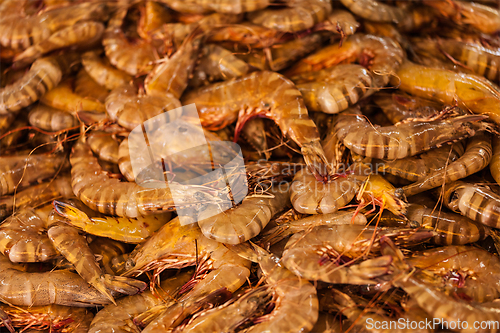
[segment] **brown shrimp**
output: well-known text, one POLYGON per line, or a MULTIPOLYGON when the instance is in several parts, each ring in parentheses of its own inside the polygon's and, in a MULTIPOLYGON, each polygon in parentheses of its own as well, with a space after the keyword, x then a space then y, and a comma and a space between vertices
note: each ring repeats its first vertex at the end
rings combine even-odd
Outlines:
POLYGON ((221 0, 217 1, 195 0, 161 0, 171 8, 179 12, 191 14, 204 14, 213 11, 220 13, 237 14, 258 10, 266 7, 270 4, 269 0, 221 0))
POLYGON ((132 81, 132 77, 128 74, 111 66, 106 58, 101 58, 97 52, 93 51, 90 51, 83 54, 81 60, 86 72, 100 85, 104 87, 109 90, 112 90, 121 86, 129 84, 130 81, 132 81))
POLYGON ((328 46, 300 60, 288 70, 284 73, 290 77, 296 76, 304 73, 308 73, 316 71, 336 65, 342 62, 352 62, 356 60, 362 65, 370 70, 373 74, 375 78, 375 82, 378 87, 384 87, 389 81, 389 76, 397 71, 403 61, 404 57, 402 49, 396 42, 389 38, 379 37, 371 35, 359 34, 355 34, 351 36, 340 46, 336 44, 328 46))
POLYGON ((377 22, 389 22, 398 23, 404 21, 409 15, 409 11, 403 8, 387 5, 380 1, 370 0, 341 0, 342 4, 355 14, 365 19, 377 22))
POLYGON ((87 141, 91 149, 101 160, 111 162, 117 165, 118 161, 118 157, 119 143, 112 137, 110 133, 96 130, 89 133, 87 137, 87 141))
POLYGON ((278 73, 265 71, 256 72, 246 76, 211 85, 185 94, 182 100, 184 104, 195 103, 198 109, 202 126, 213 131, 222 128, 238 119, 236 129, 235 141, 246 120, 255 116, 259 116, 273 119, 278 125, 284 135, 287 135, 301 147, 302 153, 307 164, 318 179, 325 179, 329 173, 325 156, 319 141, 319 134, 313 121, 309 119, 305 105, 299 91, 295 87, 293 83, 278 73), (222 106, 219 101, 226 101, 222 106))
POLYGON ((289 1, 285 4, 288 8, 274 9, 271 7, 252 12, 247 15, 248 20, 255 24, 261 25, 268 28, 286 32, 294 32, 308 29, 321 22, 326 20, 332 9, 330 1, 320 0, 295 0, 289 1))
POLYGON ((461 214, 475 221, 494 228, 500 228, 500 196, 491 191, 488 187, 467 183, 460 181, 457 181, 445 184, 443 202, 447 207, 453 211, 461 214))
POLYGON ((303 96, 305 103, 309 110, 314 111, 321 111, 327 113, 338 113, 357 103, 359 100, 367 97, 374 93, 376 88, 374 80, 370 72, 361 66, 357 65, 348 64, 344 65, 338 65, 319 71, 291 78, 303 96))
POLYGON ((28 72, 19 80, 12 84, 0 89, 0 116, 17 111, 32 104, 39 99, 58 84, 64 75, 69 73, 72 66, 78 63, 79 56, 73 53, 56 56, 52 56, 41 58, 35 61, 28 72))
POLYGON ((479 134, 471 138, 466 146, 465 153, 455 161, 449 163, 446 167, 439 170, 436 170, 428 174, 422 179, 412 184, 403 187, 402 190, 407 197, 439 186, 446 182, 453 181, 464 178, 477 172, 487 167, 492 157, 491 134, 484 134, 479 134))

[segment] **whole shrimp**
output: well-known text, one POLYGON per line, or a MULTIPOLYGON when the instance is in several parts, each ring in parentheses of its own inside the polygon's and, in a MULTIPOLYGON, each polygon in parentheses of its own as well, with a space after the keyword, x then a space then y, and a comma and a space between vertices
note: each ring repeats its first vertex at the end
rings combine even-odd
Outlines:
POLYGON ((132 79, 132 77, 128 74, 111 66, 106 58, 101 58, 97 52, 93 51, 90 51, 83 54, 81 60, 84 67, 87 73, 99 84, 109 90, 112 90, 121 86, 129 84, 132 79))
POLYGON ((447 207, 453 211, 461 214, 475 221, 494 228, 500 228, 500 196, 491 191, 488 187, 459 181, 449 183, 445 184, 443 202, 447 207))
POLYGON ((495 122, 500 123, 500 116, 498 112, 500 109, 500 92, 497 87, 488 80, 481 76, 470 74, 457 73, 449 70, 427 67, 414 64, 406 60, 396 73, 398 79, 394 79, 394 83, 397 83, 400 89, 411 94, 440 102, 449 105, 453 105, 455 101, 458 101, 458 105, 475 113, 487 114, 495 122))
POLYGON ((285 209, 289 204, 289 198, 288 187, 284 191, 280 185, 278 189, 274 188, 267 193, 270 197, 248 196, 237 206, 228 210, 224 210, 218 205, 207 205, 202 208, 198 215, 198 224, 201 230, 206 237, 222 243, 231 244, 238 244, 246 241, 258 235, 262 229, 264 229, 274 215, 281 210, 285 209))
POLYGON ((384 87, 389 81, 389 75, 395 73, 403 61, 404 57, 402 49, 396 42, 389 38, 379 37, 371 35, 359 34, 355 34, 351 36, 340 46, 336 44, 327 46, 312 54, 300 60, 284 73, 289 77, 297 76, 301 74, 313 72, 336 65, 340 63, 352 62, 357 60, 359 64, 367 68, 374 74, 376 87, 384 87))
POLYGON ((100 258, 99 263, 100 266, 106 274, 116 275, 118 270, 113 267, 112 262, 113 258, 121 256, 128 254, 128 247, 124 243, 107 238, 98 237, 89 244, 89 248, 90 248, 97 258, 100 258))
POLYGON ((238 119, 235 132, 235 141, 244 124, 250 117, 259 116, 273 119, 279 126, 283 134, 287 135, 301 147, 302 153, 307 164, 318 179, 324 179, 328 174, 326 158, 319 141, 319 134, 313 121, 309 119, 305 105, 299 91, 294 87, 293 83, 278 73, 263 71, 208 86, 185 94, 182 100, 184 104, 196 103, 202 124, 206 129, 214 130, 222 128, 238 119), (221 106, 219 101, 225 101, 225 104, 221 106))
POLYGON ((355 14, 365 19, 377 22, 389 22, 398 23, 404 21, 411 13, 406 9, 388 5, 385 4, 380 1, 372 0, 341 0, 342 4, 355 14))
POLYGON ((407 197, 439 186, 443 183, 453 181, 464 178, 481 170, 488 166, 492 157, 491 135, 481 133, 471 138, 466 147, 465 152, 462 156, 455 161, 452 162, 444 168, 432 172, 426 175, 426 177, 414 183, 403 187, 402 190, 407 197))
POLYGON ((28 72, 19 80, 12 84, 0 89, 0 115, 8 114, 19 110, 30 105, 39 99, 58 84, 64 75, 69 73, 71 69, 79 60, 79 56, 73 53, 63 55, 44 57, 35 61, 28 72))
POLYGON ((332 9, 330 1, 320 0, 305 1, 303 0, 292 0, 284 4, 289 8, 277 9, 267 8, 252 12, 247 15, 248 20, 253 23, 272 29, 288 32, 294 32, 308 29, 321 22, 326 20, 332 9))

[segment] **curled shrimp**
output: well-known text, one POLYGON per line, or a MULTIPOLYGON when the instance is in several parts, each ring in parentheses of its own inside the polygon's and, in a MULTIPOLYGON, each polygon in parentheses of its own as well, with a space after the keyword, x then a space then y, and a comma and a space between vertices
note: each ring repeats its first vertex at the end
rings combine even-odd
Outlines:
POLYGON ((286 3, 288 8, 278 9, 267 8, 252 12, 247 15, 249 21, 255 24, 261 25, 268 28, 288 32, 294 32, 308 29, 312 27, 316 24, 326 20, 332 9, 330 1, 320 0, 305 1, 303 0, 294 0, 286 3))
POLYGON ((352 62, 356 60, 363 66, 368 68, 374 75, 376 86, 381 87, 385 86, 389 81, 389 75, 395 73, 403 61, 404 57, 403 52, 400 46, 390 38, 379 37, 371 35, 359 34, 354 34, 344 41, 342 46, 336 45, 330 45, 300 60, 285 73, 289 77, 296 76, 305 73, 313 72, 336 65, 342 62, 352 62))
POLYGON ((71 53, 58 56, 52 56, 41 58, 35 61, 28 72, 19 80, 12 84, 0 89, 0 115, 8 114, 17 111, 34 103, 59 83, 64 75, 69 73, 72 66, 76 64, 79 58, 76 54, 71 53))
POLYGON ((357 103, 361 99, 365 98, 375 92, 375 82, 370 72, 361 66, 348 64, 334 66, 317 72, 301 75, 292 79, 304 98, 304 102, 310 111, 321 111, 327 113, 338 113, 357 103))
POLYGON ((488 187, 467 183, 460 181, 457 181, 445 184, 443 201, 446 206, 453 211, 461 214, 475 221, 494 228, 500 228, 500 196, 491 191, 488 187))
POLYGON ((126 85, 132 80, 132 77, 128 74, 111 66, 107 60, 107 58, 101 58, 98 53, 93 51, 89 51, 82 55, 82 64, 89 76, 90 76, 100 85, 104 87, 109 90, 112 90, 121 86, 126 85))
POLYGON ((250 117, 259 116, 273 119, 279 126, 283 134, 288 136, 299 145, 306 162, 318 179, 323 179, 328 175, 326 159, 319 141, 319 134, 313 121, 309 119, 305 105, 299 91, 294 87, 293 83, 278 73, 263 71, 208 86, 185 94, 182 100, 184 104, 196 103, 200 116, 201 124, 208 129, 213 130, 222 128, 238 119, 236 129, 235 141, 244 124, 250 117), (225 104, 221 106, 219 101, 224 101, 225 104))
POLYGON ((464 178, 481 170, 488 166, 492 157, 491 135, 487 134, 480 134, 471 138, 466 147, 465 152, 462 156, 455 161, 452 162, 444 168, 437 170, 426 175, 426 177, 412 184, 403 187, 402 190, 407 197, 439 186, 443 183, 453 181, 464 178))
POLYGON ((289 198, 288 189, 284 190, 280 188, 269 191, 268 195, 273 196, 266 198, 248 196, 237 206, 228 210, 224 210, 217 205, 205 205, 198 215, 198 224, 201 230, 206 237, 223 243, 232 244, 238 244, 246 241, 258 235, 263 228, 268 224, 272 216, 289 205, 289 198))
POLYGON ((500 122, 500 116, 497 111, 500 110, 500 93, 497 87, 488 80, 481 76, 470 74, 458 73, 448 70, 417 65, 406 60, 396 73, 397 77, 394 82, 398 84, 400 89, 411 94, 443 103, 449 105, 453 105, 456 101, 466 109, 476 113, 486 114, 493 120, 498 123, 500 122))
POLYGON ((403 8, 387 5, 380 1, 370 0, 363 0, 359 1, 353 0, 341 0, 342 4, 355 14, 361 17, 372 21, 379 22, 389 22, 398 23, 404 21, 409 15, 409 11, 403 8))

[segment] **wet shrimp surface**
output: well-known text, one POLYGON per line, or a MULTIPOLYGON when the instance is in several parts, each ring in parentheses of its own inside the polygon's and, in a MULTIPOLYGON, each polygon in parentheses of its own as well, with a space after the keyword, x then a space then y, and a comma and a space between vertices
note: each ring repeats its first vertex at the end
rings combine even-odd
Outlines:
POLYGON ((500 332, 500 3, 496 0, 76 0, 0 0, 0 331, 73 333, 290 332, 500 332))

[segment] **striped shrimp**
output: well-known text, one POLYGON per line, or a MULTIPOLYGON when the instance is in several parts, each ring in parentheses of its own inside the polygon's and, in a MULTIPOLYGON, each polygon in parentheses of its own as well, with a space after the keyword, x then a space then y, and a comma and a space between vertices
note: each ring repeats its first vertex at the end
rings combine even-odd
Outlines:
POLYGON ((100 85, 104 87, 109 90, 112 90, 121 86, 129 84, 132 79, 132 77, 128 74, 111 66, 106 58, 101 58, 97 52, 93 51, 90 51, 83 54, 81 60, 86 72, 100 85))
POLYGON ((133 218, 143 215, 147 215, 174 210, 177 205, 192 205, 200 200, 195 198, 203 197, 208 200, 219 199, 207 193, 203 193, 199 188, 193 188, 184 185, 174 186, 170 183, 170 188, 147 188, 139 186, 135 183, 121 182, 108 176, 99 165, 97 159, 93 156, 89 146, 80 140, 75 145, 70 156, 70 162, 72 166, 72 178, 71 182, 73 191, 77 197, 90 208, 105 214, 133 218), (176 197, 175 205, 172 196, 176 197))
POLYGON ((401 8, 384 4, 382 1, 370 0, 341 0, 342 4, 355 14, 365 19, 377 22, 390 22, 397 23, 402 22, 407 19, 410 13, 407 9, 401 8))
POLYGON ((35 102, 53 88, 58 85, 64 75, 69 73, 73 65, 77 64, 79 60, 79 56, 73 53, 56 56, 50 56, 38 59, 32 65, 29 71, 20 79, 12 84, 0 89, 0 115, 8 114, 19 110, 30 105, 35 102))
POLYGON ((267 197, 251 196, 247 197, 237 206, 228 210, 224 210, 218 205, 207 205, 202 208, 198 215, 198 224, 201 230, 206 237, 222 243, 231 244, 238 244, 246 241, 258 235, 262 229, 264 229, 274 215, 281 210, 286 209, 289 204, 289 199, 288 188, 285 190, 280 188, 272 189, 268 194, 272 197, 267 197))
POLYGON ((261 25, 268 28, 286 32, 295 32, 311 28, 315 25, 326 20, 332 9, 330 1, 322 0, 293 0, 286 3, 287 8, 277 9, 270 7, 249 13, 247 17, 249 21, 255 24, 261 25))
POLYGON ((413 95, 437 101, 449 105, 453 105, 457 100, 459 106, 476 113, 486 114, 497 123, 500 123, 500 92, 497 87, 484 77, 472 74, 457 73, 449 70, 437 68, 432 68, 414 64, 406 60, 396 73, 394 81, 400 89, 413 95))
POLYGON ((444 245, 462 245, 479 241, 487 237, 489 228, 466 217, 452 212, 440 211, 416 204, 410 204, 407 209, 406 218, 424 229, 432 230, 436 233, 432 240, 433 244, 444 245))
POLYGON ((444 168, 429 173, 423 178, 415 183, 403 187, 402 190, 407 197, 439 186, 443 183, 453 181, 464 178, 477 172, 487 167, 492 157, 491 134, 484 134, 479 134, 471 138, 466 146, 465 153, 455 161, 451 162, 444 168))
POLYGON ((26 187, 31 184, 37 183, 50 178, 63 169, 64 165, 67 161, 66 156, 59 154, 46 155, 42 154, 37 155, 33 154, 31 155, 22 155, 2 157, 2 163, 0 167, 0 195, 10 194, 14 192, 16 189, 26 187))
POLYGON ((488 187, 484 186, 476 185, 460 181, 454 181, 456 182, 447 183, 444 188, 444 194, 443 201, 446 206, 453 211, 469 218, 475 221, 494 228, 500 228, 500 196, 491 191, 488 187))
POLYGON ((338 113, 357 103, 361 99, 365 98, 374 93, 376 88, 374 80, 370 72, 361 66, 357 65, 347 64, 345 65, 338 65, 319 71, 298 76, 291 79, 296 85, 303 97, 308 110, 315 111, 321 111, 327 113, 338 113))
POLYGON ((103 131, 94 130, 87 135, 87 141, 92 151, 98 156, 100 160, 111 162, 117 165, 118 161, 118 156, 119 144, 110 134, 103 131))
POLYGON ((300 93, 290 81, 278 73, 262 71, 205 87, 186 93, 181 101, 185 104, 195 103, 199 112, 202 126, 210 130, 216 130, 222 128, 238 119, 235 132, 235 140, 247 120, 252 117, 259 116, 273 119, 277 123, 283 134, 287 135, 301 147, 302 153, 307 164, 318 179, 325 179, 328 175, 327 161, 320 143, 319 133, 313 121, 309 119, 305 105, 300 93), (221 106, 220 101, 225 101, 221 106))
POLYGON ((396 42, 389 38, 379 37, 371 35, 359 34, 354 34, 347 39, 341 46, 334 44, 325 47, 307 57, 303 58, 290 68, 285 74, 289 77, 300 75, 300 74, 313 72, 336 65, 340 63, 358 61, 362 66, 366 67, 374 74, 376 87, 384 87, 389 81, 389 75, 396 72, 403 61, 404 57, 402 49, 396 42))
POLYGON ((178 12, 190 14, 205 14, 214 11, 219 13, 236 14, 258 10, 267 7, 271 1, 267 0, 222 0, 218 1, 196 0, 161 0, 171 8, 178 12))
POLYGON ((493 152, 491 161, 489 167, 491 174, 497 183, 500 184, 500 137, 495 135, 493 137, 492 146, 493 152))

